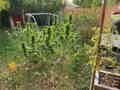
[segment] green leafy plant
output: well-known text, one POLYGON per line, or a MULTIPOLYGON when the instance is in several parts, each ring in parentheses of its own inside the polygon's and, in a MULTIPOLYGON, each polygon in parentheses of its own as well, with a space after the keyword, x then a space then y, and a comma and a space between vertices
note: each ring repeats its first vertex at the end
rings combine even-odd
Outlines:
MULTIPOLYGON (((16 77, 12 80, 14 81, 4 80, 9 83, 5 85, 12 85, 14 89, 18 84, 20 88, 28 89, 28 88, 32 90, 38 88, 42 90, 53 90, 53 88, 56 90, 67 90, 65 89, 77 90, 82 89, 89 88, 91 74, 91 70, 92 66, 89 62, 90 58, 89 56, 89 52, 88 52, 93 45, 94 47, 94 43, 92 40, 93 34, 92 34, 89 34, 95 32, 92 29, 92 27, 97 24, 91 24, 92 20, 91 17, 84 16, 80 16, 80 20, 85 23, 85 24, 89 22, 89 28, 82 28, 84 24, 80 22, 76 24, 82 26, 76 29, 75 30, 76 25, 75 21, 74 21, 76 17, 72 16, 68 16, 65 22, 61 24, 57 25, 49 26, 42 28, 41 27, 39 31, 35 29, 33 24, 29 24, 27 25, 23 28, 21 27, 13 29, 11 32, 7 32, 8 40, 10 43, 9 48, 13 48, 13 51, 9 51, 9 49, 6 49, 10 52, 13 52, 13 54, 9 55, 9 58, 12 57, 10 61, 7 59, 9 64, 12 60, 17 59, 17 60, 13 61, 18 64, 18 67, 16 71, 15 70, 15 75, 12 73, 12 76, 8 76, 9 77, 16 77), (85 33, 83 35, 83 29, 84 29, 87 35, 90 35, 90 37, 85 36, 84 37, 85 33), (14 82, 14 85, 11 83, 10 82, 14 82), (89 40, 90 42, 86 41, 89 40), (17 58, 20 57, 22 58, 17 58)), ((11 75, 9 72, 8 75, 11 75)))

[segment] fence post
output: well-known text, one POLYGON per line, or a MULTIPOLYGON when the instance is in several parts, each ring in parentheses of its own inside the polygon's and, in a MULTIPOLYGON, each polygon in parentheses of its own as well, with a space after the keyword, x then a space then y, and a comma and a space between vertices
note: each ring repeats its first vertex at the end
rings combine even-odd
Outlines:
POLYGON ((94 90, 94 86, 95 82, 96 71, 98 67, 100 62, 100 57, 101 59, 100 54, 100 45, 102 38, 103 29, 104 25, 105 14, 106 4, 106 0, 102 0, 102 12, 101 16, 102 14, 100 26, 99 36, 98 41, 97 48, 96 52, 97 50, 97 55, 95 60, 95 64, 93 68, 92 77, 91 83, 90 90, 94 90))

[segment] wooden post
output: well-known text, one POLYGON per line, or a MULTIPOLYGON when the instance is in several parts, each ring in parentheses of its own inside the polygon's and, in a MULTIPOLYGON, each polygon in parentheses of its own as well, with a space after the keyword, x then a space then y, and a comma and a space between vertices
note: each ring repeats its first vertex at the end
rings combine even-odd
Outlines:
POLYGON ((100 45, 102 38, 103 29, 104 25, 105 12, 106 6, 106 0, 102 0, 102 12, 101 17, 102 15, 101 20, 100 27, 99 36, 97 48, 97 55, 95 60, 95 64, 93 70, 92 74, 93 72, 92 77, 90 90, 94 90, 94 86, 95 82, 96 71, 98 67, 100 62, 100 57, 101 59, 100 54, 100 45))
POLYGON ((22 22, 24 26, 25 24, 25 12, 23 8, 22 13, 22 22))
POLYGON ((15 26, 14 23, 12 16, 10 16, 9 19, 10 23, 10 27, 13 28, 15 26))

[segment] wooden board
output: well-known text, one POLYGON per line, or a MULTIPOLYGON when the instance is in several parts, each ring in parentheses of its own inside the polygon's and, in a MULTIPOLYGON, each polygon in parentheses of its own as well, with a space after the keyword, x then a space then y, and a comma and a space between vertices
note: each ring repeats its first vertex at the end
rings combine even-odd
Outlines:
MULTIPOLYGON (((118 73, 114 73, 106 71, 100 70, 99 72, 99 76, 98 85, 102 85, 108 87, 115 88, 119 90, 120 90, 120 74, 118 73)), ((112 90, 114 90, 113 88, 112 90)), ((109 90, 109 89, 108 88, 108 90, 109 90)))

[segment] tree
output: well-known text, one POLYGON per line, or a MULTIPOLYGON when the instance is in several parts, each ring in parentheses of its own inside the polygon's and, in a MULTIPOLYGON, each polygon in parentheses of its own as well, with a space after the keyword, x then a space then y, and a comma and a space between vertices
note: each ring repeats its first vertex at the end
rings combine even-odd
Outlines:
POLYGON ((25 11, 36 12, 56 12, 61 9, 62 6, 63 8, 62 1, 63 0, 50 0, 52 1, 48 0, 22 0, 22 4, 25 11))
POLYGON ((9 21, 8 23, 9 17, 8 19, 9 15, 7 10, 9 7, 9 1, 7 0, 0 0, 0 18, 1 16, 0 21, 0 28, 7 27, 9 27, 9 21))
POLYGON ((22 12, 22 0, 10 0, 9 4, 10 2, 10 6, 9 10, 10 14, 18 14, 22 12))
POLYGON ((93 0, 74 0, 74 2, 75 4, 80 6, 81 7, 86 8, 87 7, 91 7, 92 1, 93 0))
POLYGON ((101 5, 101 0, 74 0, 74 3, 80 6, 81 7, 86 8, 93 7, 97 7, 101 5))
POLYGON ((63 6, 62 1, 63 0, 10 0, 10 7, 9 12, 13 14, 21 14, 23 10, 26 12, 56 12, 60 10, 60 8, 61 10, 63 6))
POLYGON ((4 9, 5 9, 9 8, 9 4, 8 0, 0 0, 0 11, 4 9))
MULTIPOLYGON (((96 7, 101 6, 102 0, 93 0, 92 5, 92 7, 96 7)), ((117 3, 119 3, 119 0, 107 0, 107 6, 113 6, 117 3)))

